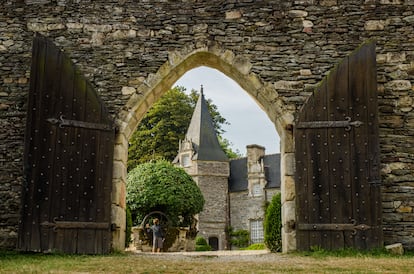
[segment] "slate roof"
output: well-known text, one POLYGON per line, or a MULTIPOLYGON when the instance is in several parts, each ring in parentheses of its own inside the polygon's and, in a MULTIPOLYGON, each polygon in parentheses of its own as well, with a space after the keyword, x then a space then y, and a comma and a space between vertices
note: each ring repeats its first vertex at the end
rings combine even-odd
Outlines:
POLYGON ((267 180, 266 188, 280 188, 281 183, 280 181, 281 177, 280 168, 280 154, 270 154, 264 156, 264 163, 266 180, 267 180))
POLYGON ((234 159, 230 160, 230 166, 229 187, 229 192, 234 192, 243 191, 248 189, 247 170, 247 157, 242 158, 234 159))
MULTIPOLYGON (((244 191, 248 189, 247 170, 247 157, 230 160, 230 167, 229 188, 229 192, 233 192, 244 191)), ((267 183, 265 189, 276 188, 280 188, 280 154, 271 154, 263 156, 263 160, 265 168, 265 175, 267 183)))
POLYGON ((191 140, 193 144, 196 153, 193 157, 194 160, 221 161, 228 161, 228 158, 220 146, 214 126, 212 118, 209 112, 207 104, 205 100, 203 92, 203 88, 201 86, 201 93, 199 97, 188 129, 186 135, 186 139, 191 140))

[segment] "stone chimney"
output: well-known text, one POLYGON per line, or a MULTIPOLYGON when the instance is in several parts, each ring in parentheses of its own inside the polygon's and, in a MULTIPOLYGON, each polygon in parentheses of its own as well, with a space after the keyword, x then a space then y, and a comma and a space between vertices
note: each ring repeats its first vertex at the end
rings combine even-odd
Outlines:
POLYGON ((256 144, 246 146, 247 150, 247 172, 248 182, 249 196, 262 196, 264 192, 264 188, 266 185, 264 164, 263 163, 263 158, 265 155, 265 148, 256 144))

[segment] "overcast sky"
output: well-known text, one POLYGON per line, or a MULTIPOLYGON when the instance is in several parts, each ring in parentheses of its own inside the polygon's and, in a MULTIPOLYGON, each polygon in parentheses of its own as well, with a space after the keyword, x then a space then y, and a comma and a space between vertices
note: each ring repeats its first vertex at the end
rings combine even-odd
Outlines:
POLYGON ((206 67, 200 67, 189 71, 178 80, 173 86, 184 86, 189 93, 193 88, 200 92, 200 86, 203 85, 204 94, 206 99, 212 99, 212 102, 217 106, 220 113, 231 125, 224 125, 223 128, 225 130, 224 137, 230 141, 233 149, 238 149, 244 156, 246 153, 246 145, 257 144, 266 147, 266 154, 279 153, 279 137, 273 124, 266 114, 248 94, 245 90, 244 90, 234 81, 217 70, 206 67))

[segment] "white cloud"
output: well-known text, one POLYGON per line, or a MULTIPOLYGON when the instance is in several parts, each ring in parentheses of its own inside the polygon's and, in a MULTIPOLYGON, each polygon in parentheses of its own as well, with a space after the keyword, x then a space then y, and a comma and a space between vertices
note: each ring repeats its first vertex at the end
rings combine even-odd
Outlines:
POLYGON ((226 133, 223 135, 232 143, 234 148, 245 154, 246 145, 257 144, 266 147, 266 154, 279 153, 279 138, 273 124, 262 109, 259 106, 237 83, 217 70, 204 67, 200 67, 187 72, 172 86, 184 86, 189 93, 193 89, 199 91, 202 84, 206 99, 212 99, 213 103, 217 106, 220 113, 231 124, 224 127, 226 133))

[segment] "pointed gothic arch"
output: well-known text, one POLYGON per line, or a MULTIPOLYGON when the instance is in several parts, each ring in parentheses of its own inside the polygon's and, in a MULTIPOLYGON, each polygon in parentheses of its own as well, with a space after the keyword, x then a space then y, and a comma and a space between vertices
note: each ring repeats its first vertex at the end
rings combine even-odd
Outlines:
POLYGON ((121 227, 118 239, 122 243, 125 237, 122 233, 125 222, 125 206, 127 162, 128 154, 128 141, 141 120, 152 105, 180 78, 188 71, 199 66, 205 66, 216 69, 232 79, 249 94, 266 114, 275 126, 280 137, 281 155, 281 180, 282 202, 282 221, 286 228, 282 230, 283 248, 284 252, 296 250, 296 240, 294 230, 289 228, 288 224, 295 221, 294 159, 292 127, 294 114, 278 96, 275 86, 271 83, 267 83, 252 71, 252 65, 246 57, 238 56, 228 50, 221 49, 216 46, 197 49, 184 49, 180 52, 174 51, 169 53, 168 61, 163 64, 155 74, 150 74, 144 82, 137 88, 137 92, 133 94, 117 118, 118 130, 114 153, 113 188, 113 202, 119 206, 113 209, 112 219, 121 227))

